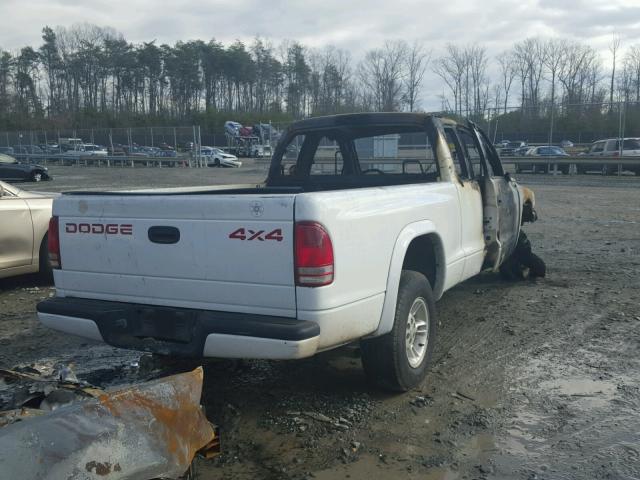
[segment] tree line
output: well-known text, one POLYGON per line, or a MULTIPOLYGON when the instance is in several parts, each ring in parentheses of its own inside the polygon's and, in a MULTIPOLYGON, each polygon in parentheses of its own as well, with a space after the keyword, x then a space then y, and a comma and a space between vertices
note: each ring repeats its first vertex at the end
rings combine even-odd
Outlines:
POLYGON ((155 41, 133 44, 113 29, 86 24, 44 29, 39 47, 26 46, 14 53, 0 49, 0 129, 117 127, 149 124, 196 123, 217 129, 226 118, 282 121, 314 115, 363 111, 414 111, 422 109, 421 97, 428 77, 430 85, 439 84, 440 110, 480 120, 516 115, 521 128, 554 115, 561 126, 563 122, 580 124, 605 120, 612 114, 614 102, 640 102, 640 44, 623 48, 615 36, 610 45, 612 64, 605 63, 594 47, 562 38, 527 38, 493 58, 482 45, 445 44, 442 54, 435 57, 424 43, 391 40, 367 52, 357 61, 348 50, 331 47, 312 49, 292 40, 276 45, 260 37, 247 44, 239 41, 226 45, 213 39, 160 44, 155 41))
POLYGON ((139 122, 153 123, 206 121, 212 118, 219 124, 227 116, 241 118, 288 120, 314 115, 356 111, 412 109, 417 107, 418 93, 427 64, 427 52, 418 44, 410 46, 400 41, 388 43, 383 49, 369 51, 366 62, 372 69, 368 75, 359 75, 349 51, 330 47, 312 51, 297 42, 286 41, 277 46, 259 37, 249 44, 238 41, 226 46, 215 40, 178 42, 173 45, 158 44, 154 41, 132 44, 112 29, 83 24, 65 28, 42 28, 42 45, 36 48, 27 45, 15 54, 0 50, 0 128, 33 128, 43 125, 67 127, 117 126, 139 122))

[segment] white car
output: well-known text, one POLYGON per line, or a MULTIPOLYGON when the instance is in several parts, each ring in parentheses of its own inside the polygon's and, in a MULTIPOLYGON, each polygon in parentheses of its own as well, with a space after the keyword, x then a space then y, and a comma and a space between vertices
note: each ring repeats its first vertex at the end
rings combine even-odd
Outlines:
MULTIPOLYGON (((587 156, 596 157, 600 156, 609 157, 635 157, 640 156, 640 138, 634 137, 624 137, 621 146, 619 138, 615 138, 600 140, 593 143, 586 154, 587 156)), ((615 165, 601 164, 593 164, 591 165, 577 165, 578 173, 585 173, 588 171, 595 170, 604 174, 612 173, 618 169, 615 165)), ((625 164, 621 162, 623 170, 633 171, 636 175, 640 175, 640 169, 635 163, 625 164)))
POLYGON ((203 146, 200 150, 201 155, 206 159, 207 166, 212 167, 233 167, 237 168, 242 166, 242 162, 234 155, 226 153, 222 149, 215 147, 203 146))
POLYGON ((82 154, 90 156, 94 155, 103 156, 107 156, 108 152, 106 148, 95 144, 83 144, 82 149, 82 154))
POLYGON ((48 229, 51 216, 53 195, 47 195, 23 191, 0 180, 0 278, 29 273, 39 272, 45 277, 51 275, 51 269, 47 257, 48 229))
MULTIPOLYGON (((90 192, 65 194, 54 202, 52 227, 54 272, 57 296, 37 304, 40 322, 54 329, 107 342, 118 347, 197 357, 292 359, 306 357, 359 340, 365 372, 373 384, 396 391, 410 390, 424 380, 439 328, 435 302, 449 289, 484 270, 544 276, 544 263, 533 254, 520 225, 535 220, 534 196, 503 171, 499 156, 486 137, 475 125, 419 113, 369 113, 310 118, 290 125, 276 148, 266 182, 261 185, 238 185, 129 192, 90 192), (293 165, 287 163, 291 144, 299 145, 293 165)), ((482 309, 475 297, 468 307, 482 309)))

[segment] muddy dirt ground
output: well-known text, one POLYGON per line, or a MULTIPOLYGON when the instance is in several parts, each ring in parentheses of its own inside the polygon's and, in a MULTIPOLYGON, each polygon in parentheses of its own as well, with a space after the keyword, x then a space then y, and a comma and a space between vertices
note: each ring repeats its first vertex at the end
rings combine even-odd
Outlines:
MULTIPOLYGON (((548 277, 534 281, 505 282, 496 274, 484 274, 447 292, 438 305, 441 326, 432 368, 423 387, 403 395, 388 395, 371 389, 365 382, 356 345, 297 362, 223 361, 205 363, 204 403, 208 417, 221 427, 223 454, 213 461, 196 461, 196 477, 204 479, 367 479, 375 478, 448 479, 640 479, 640 178, 627 177, 518 175, 520 182, 535 189, 540 221, 525 228, 537 253, 547 262, 548 277)), ((39 325, 34 314, 36 302, 54 293, 53 288, 30 276, 0 280, 0 368, 30 365, 47 373, 57 364, 72 364, 79 377, 107 387, 143 379, 154 360, 138 354, 55 333, 39 325)), ((264 177, 264 168, 248 163, 241 170, 123 169, 52 167, 53 181, 24 188, 52 191, 223 183, 255 183, 264 177)))

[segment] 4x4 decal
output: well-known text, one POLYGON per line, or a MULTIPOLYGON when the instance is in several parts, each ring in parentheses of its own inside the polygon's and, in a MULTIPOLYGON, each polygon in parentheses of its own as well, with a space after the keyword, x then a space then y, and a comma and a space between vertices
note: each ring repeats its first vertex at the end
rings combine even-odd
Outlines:
POLYGON ((265 230, 256 230, 241 228, 239 228, 234 231, 230 233, 228 237, 232 239, 241 240, 251 241, 255 240, 262 241, 267 241, 271 240, 281 242, 284 238, 282 232, 280 228, 273 230, 265 234, 265 230))

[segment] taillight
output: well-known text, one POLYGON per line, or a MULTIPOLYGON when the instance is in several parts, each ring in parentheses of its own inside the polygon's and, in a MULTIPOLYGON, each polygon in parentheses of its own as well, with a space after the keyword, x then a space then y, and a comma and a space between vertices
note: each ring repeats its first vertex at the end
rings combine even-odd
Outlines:
POLYGON ((315 287, 327 285, 332 283, 334 278, 334 260, 332 242, 327 232, 320 224, 313 222, 300 222, 295 224, 295 271, 296 285, 310 287, 315 287))
POLYGON ((52 268, 60 269, 61 265, 60 251, 59 232, 59 222, 57 216, 53 216, 49 221, 48 240, 48 249, 49 261, 52 268))

